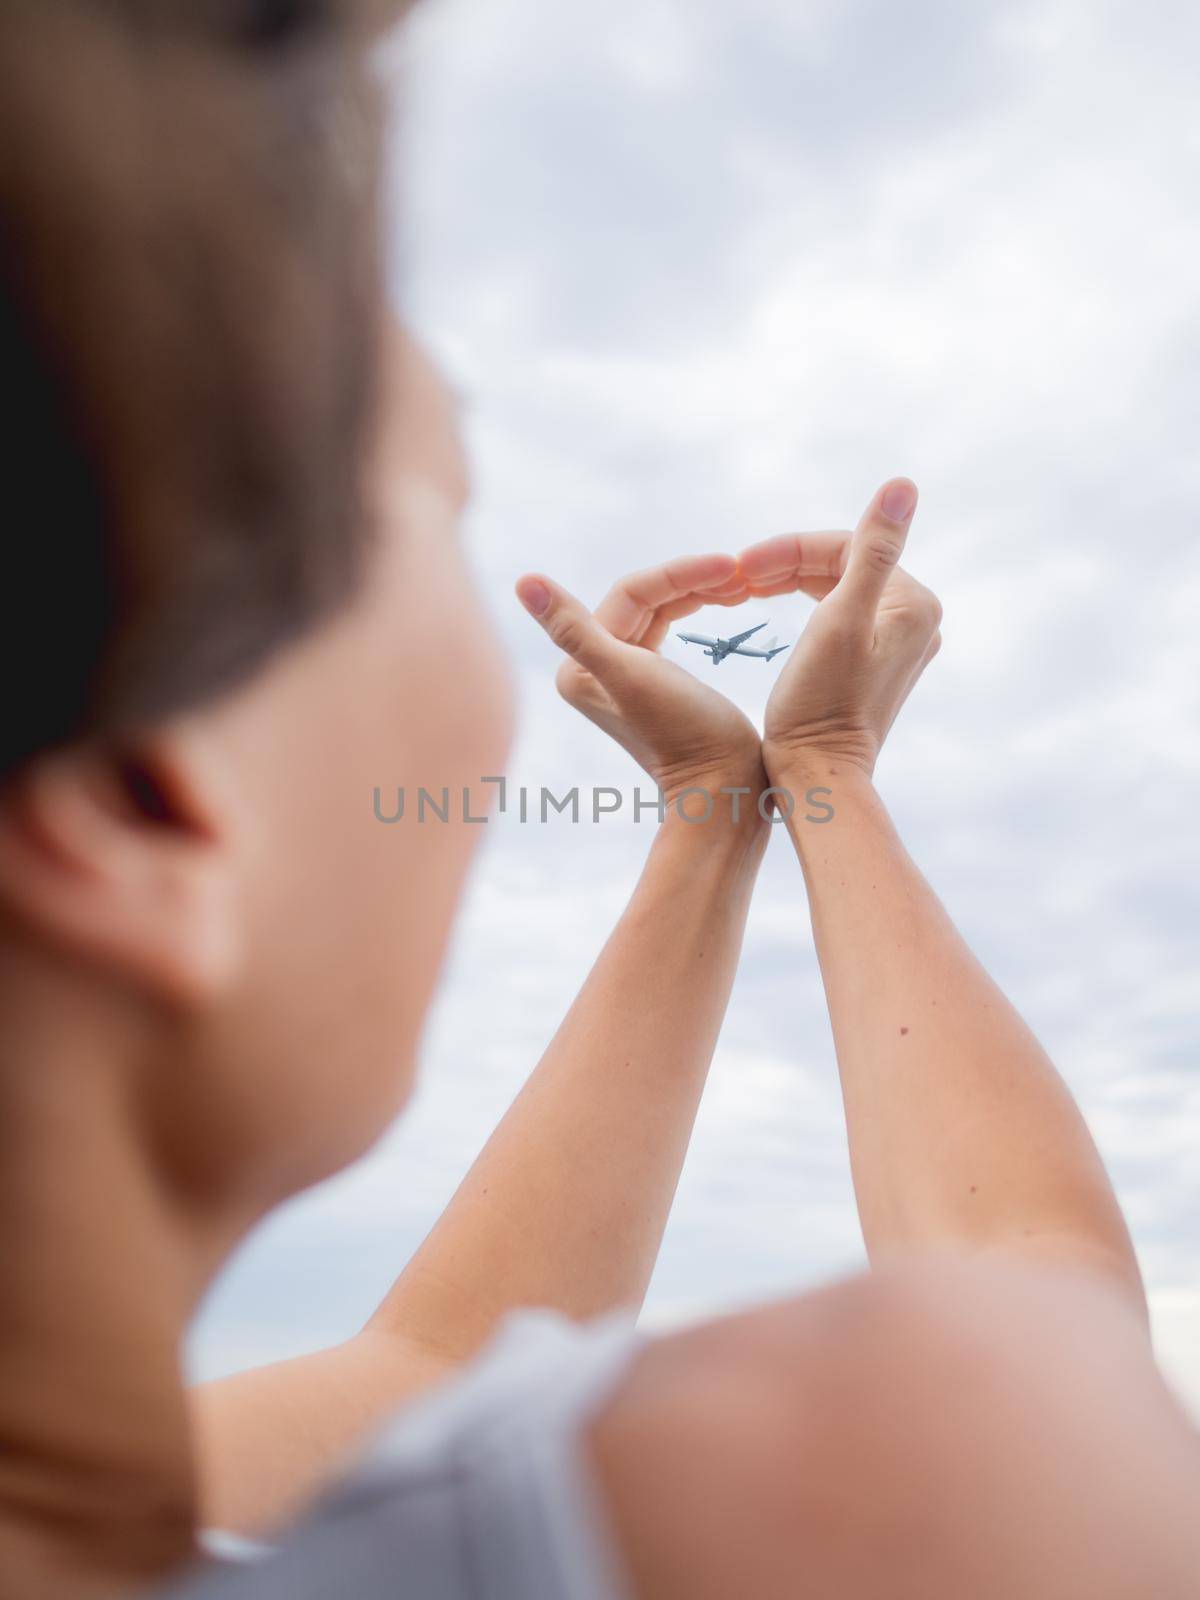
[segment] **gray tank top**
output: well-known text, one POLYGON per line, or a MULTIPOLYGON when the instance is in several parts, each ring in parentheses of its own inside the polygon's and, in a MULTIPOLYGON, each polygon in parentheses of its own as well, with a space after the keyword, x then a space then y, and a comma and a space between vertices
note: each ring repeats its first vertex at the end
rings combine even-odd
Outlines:
POLYGON ((581 1429, 613 1391, 639 1344, 631 1317, 608 1318, 583 1329, 549 1313, 523 1313, 510 1319, 476 1364, 410 1407, 388 1427, 345 1479, 274 1546, 211 1563, 165 1593, 161 1600, 629 1600, 630 1592, 580 1440, 581 1429))

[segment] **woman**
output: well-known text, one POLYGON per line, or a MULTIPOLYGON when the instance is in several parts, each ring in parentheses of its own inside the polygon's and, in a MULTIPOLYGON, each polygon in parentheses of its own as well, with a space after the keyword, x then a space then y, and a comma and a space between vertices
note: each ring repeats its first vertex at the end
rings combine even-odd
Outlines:
POLYGON ((408 338, 387 331, 378 286, 368 8, 232 1, 199 8, 125 0, 44 0, 8 8, 3 29, 3 371, 20 406, 9 464, 18 512, 4 635, 10 658, 0 801, 0 1217, 7 1265, 0 1354, 0 1574, 12 1596, 606 1596, 1171 1596, 1197 1593, 1196 1440, 1153 1367, 1137 1265, 1110 1186, 1075 1105, 1034 1040, 965 948, 897 839, 871 779, 880 744, 939 642, 937 602, 898 566, 917 498, 906 479, 884 485, 853 534, 788 535, 733 556, 691 557, 621 582, 594 614, 544 577, 523 580, 519 597, 564 652, 563 695, 627 747, 669 802, 633 900, 563 1026, 432 1234, 365 1330, 326 1353, 184 1395, 178 1349, 198 1300, 233 1247, 274 1205, 362 1154, 399 1111, 478 827, 382 828, 370 813, 382 765, 432 789, 468 790, 477 816, 509 744, 509 681, 454 538, 467 480, 447 391, 408 338), (837 1048, 871 1275, 667 1340, 639 1342, 627 1321, 648 1282, 731 983, 770 815, 772 788, 804 870, 837 1048), (799 590, 819 603, 770 700, 763 739, 721 696, 655 654, 669 624, 700 606, 799 590), (254 1562, 198 1561, 204 1529, 266 1541, 254 1562), (713 797, 702 826, 684 816, 692 789, 713 797))

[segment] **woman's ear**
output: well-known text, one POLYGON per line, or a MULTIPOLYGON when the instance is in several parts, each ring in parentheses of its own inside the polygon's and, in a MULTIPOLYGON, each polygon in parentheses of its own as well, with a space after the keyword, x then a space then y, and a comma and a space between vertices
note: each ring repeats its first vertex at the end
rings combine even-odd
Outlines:
POLYGON ((237 973, 241 943, 239 880, 227 788, 216 752, 201 740, 161 735, 119 746, 83 745, 39 755, 0 789, 0 902, 14 923, 61 956, 110 969, 115 979, 142 989, 162 1004, 200 1008, 230 987, 237 973))

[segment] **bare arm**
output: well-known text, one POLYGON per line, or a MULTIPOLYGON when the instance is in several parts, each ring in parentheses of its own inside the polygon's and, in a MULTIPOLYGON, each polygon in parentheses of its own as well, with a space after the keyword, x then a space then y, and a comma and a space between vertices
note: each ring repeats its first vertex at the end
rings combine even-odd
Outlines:
POLYGON ((756 816, 692 826, 673 814, 663 825, 631 903, 550 1047, 427 1241, 406 1270, 374 1321, 375 1329, 393 1328, 462 1358, 471 1354, 512 1306, 551 1306, 581 1320, 620 1306, 639 1307, 653 1270, 735 971, 766 828, 756 816))
POLYGON ((706 602, 736 603, 746 592, 731 557, 687 560, 620 583, 594 616, 546 581, 534 594, 550 598, 539 620, 570 657, 559 683, 565 696, 625 744, 670 797, 695 784, 715 795, 712 820, 693 824, 669 809, 632 900, 557 1036, 429 1237, 363 1333, 331 1351, 239 1376, 196 1392, 195 1410, 208 1522, 245 1533, 268 1528, 300 1507, 360 1438, 392 1410, 468 1360, 512 1309, 539 1305, 579 1318, 641 1303, 657 1254, 736 968, 750 896, 768 831, 754 804, 765 783, 758 734, 727 701, 654 653, 669 622, 706 602), (723 787, 745 788, 737 821, 723 787))
MULTIPOLYGON (((874 1256, 897 1247, 957 1246, 995 1248, 1097 1269, 1119 1281, 1141 1304, 1141 1280, 1124 1219, 1078 1107, 1040 1045, 969 950, 903 847, 871 782, 875 756, 905 697, 937 649, 940 608, 933 596, 896 567, 915 502, 904 512, 900 482, 897 520, 885 515, 882 490, 847 547, 844 576, 817 589, 826 593, 769 706, 764 750, 772 781, 802 793, 823 785, 836 814, 831 824, 812 827, 798 812, 791 829, 803 865, 842 1079, 857 1199, 868 1248, 874 1256)), ((773 541, 742 557, 751 580, 768 587, 803 565, 794 541, 773 541)))
POLYGON ((1085 1262, 1118 1276, 1140 1297, 1140 1278, 1125 1224, 1098 1153, 1073 1098, 1036 1039, 963 942, 941 904, 908 856, 868 776, 851 766, 804 764, 805 782, 829 785, 838 817, 827 829, 795 826, 794 835, 807 880, 814 929, 837 1046, 860 1216, 872 1254, 896 1246, 941 1244, 1010 1248, 1025 1254, 1085 1262))
POLYGON ((895 568, 912 510, 881 495, 839 554, 826 540, 777 539, 745 553, 741 567, 756 594, 802 588, 822 603, 769 704, 764 756, 772 781, 798 795, 825 786, 836 817, 825 825, 794 821, 842 1073, 858 1201, 875 1270, 861 1279, 651 1345, 591 1432, 591 1445, 635 1594, 661 1600, 818 1594, 946 1600, 952 1597, 1192 1595, 1196 1585, 1195 1503, 1200 1474, 1195 1431, 1154 1369, 1137 1266, 1119 1209, 1077 1107, 1040 1047, 967 949, 897 838, 870 779, 877 752, 907 694, 938 646, 939 609, 931 596, 895 568))

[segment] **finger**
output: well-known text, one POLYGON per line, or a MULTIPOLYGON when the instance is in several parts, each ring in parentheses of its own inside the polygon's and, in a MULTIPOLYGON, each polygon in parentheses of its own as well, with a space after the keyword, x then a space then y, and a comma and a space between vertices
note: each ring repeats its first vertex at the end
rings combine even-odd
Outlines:
POLYGON ((910 480, 901 478, 888 481, 875 496, 851 539, 844 572, 835 597, 840 605, 857 613, 864 622, 873 625, 880 598, 900 559, 917 503, 918 490, 910 480))
POLYGON ((709 606, 731 608, 739 606, 751 597, 749 587, 740 579, 717 590, 693 592, 657 610, 648 628, 638 642, 642 648, 657 652, 670 630, 671 625, 709 606))
POLYGON ((778 535, 751 546, 738 558, 738 569, 755 596, 807 590, 810 583, 826 580, 837 581, 842 575, 851 535, 846 531, 778 535))
POLYGON ((764 599, 783 594, 802 593, 817 601, 821 601, 835 589, 839 580, 826 577, 822 578, 792 577, 750 586, 746 598, 764 599))
POLYGON ((532 574, 521 577, 516 586, 517 597, 557 646, 579 666, 592 674, 603 684, 611 684, 621 676, 625 665, 623 656, 627 648, 573 595, 543 575, 532 574))
POLYGON ((653 649, 660 644, 670 622, 707 604, 736 604, 745 593, 745 584, 738 574, 736 561, 726 554, 679 558, 662 566, 635 573, 620 580, 596 609, 596 618, 619 640, 653 649))

